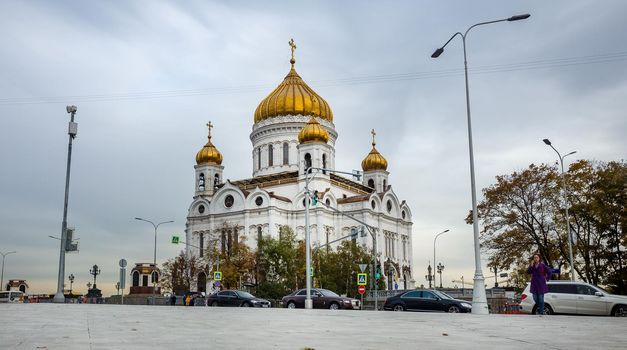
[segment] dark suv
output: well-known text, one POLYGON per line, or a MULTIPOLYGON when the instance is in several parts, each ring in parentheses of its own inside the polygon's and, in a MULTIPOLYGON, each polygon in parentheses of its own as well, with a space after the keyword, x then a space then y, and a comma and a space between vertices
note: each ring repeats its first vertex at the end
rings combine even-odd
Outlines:
MULTIPOLYGON (((313 308, 324 309, 330 309, 334 310, 341 309, 360 309, 360 304, 359 300, 340 296, 332 291, 324 289, 311 289, 311 295, 313 306, 313 308)), ((282 298, 281 302, 284 307, 292 309, 297 308, 304 308, 306 296, 306 289, 300 289, 282 298)))

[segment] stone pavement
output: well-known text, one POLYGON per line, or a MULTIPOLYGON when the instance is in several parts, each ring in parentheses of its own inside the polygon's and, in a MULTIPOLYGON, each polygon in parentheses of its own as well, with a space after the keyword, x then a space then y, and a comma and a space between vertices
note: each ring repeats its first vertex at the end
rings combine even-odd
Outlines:
POLYGON ((420 313, 412 312, 302 310, 272 309, 100 305, 69 304, 0 304, 0 349, 317 349, 569 349, 627 349, 627 318, 567 316, 492 315, 420 313))

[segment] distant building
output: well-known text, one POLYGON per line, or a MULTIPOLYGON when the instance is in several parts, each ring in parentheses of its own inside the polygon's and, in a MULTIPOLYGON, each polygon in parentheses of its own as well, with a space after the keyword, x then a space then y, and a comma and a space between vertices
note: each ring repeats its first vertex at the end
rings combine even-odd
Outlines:
POLYGON ((5 287, 5 290, 12 291, 20 291, 24 293, 24 294, 28 294, 28 289, 29 287, 25 280, 21 280, 11 279, 13 280, 9 280, 5 287))
POLYGON ((132 284, 131 285, 129 294, 153 294, 154 285, 157 285, 155 292, 155 294, 161 294, 161 289, 158 285, 160 277, 160 269, 156 267, 153 263, 136 263, 134 268, 130 272, 132 284))

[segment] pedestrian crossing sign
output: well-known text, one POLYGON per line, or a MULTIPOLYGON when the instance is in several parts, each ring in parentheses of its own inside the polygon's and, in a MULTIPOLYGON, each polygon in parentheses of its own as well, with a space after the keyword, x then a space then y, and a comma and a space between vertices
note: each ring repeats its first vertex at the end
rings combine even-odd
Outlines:
POLYGON ((357 285, 364 285, 364 287, 367 283, 367 274, 365 273, 361 273, 357 274, 357 285))
POLYGON ((171 238, 171 243, 174 244, 179 244, 180 242, 180 237, 175 235, 174 234, 171 238))
POLYGON ((220 271, 216 271, 215 273, 214 271, 214 280, 217 281, 221 281, 222 279, 222 273, 220 271))

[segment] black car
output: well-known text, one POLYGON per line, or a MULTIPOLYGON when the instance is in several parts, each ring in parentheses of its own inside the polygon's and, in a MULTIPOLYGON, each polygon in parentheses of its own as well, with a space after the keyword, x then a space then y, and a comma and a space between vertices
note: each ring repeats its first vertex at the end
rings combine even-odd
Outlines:
MULTIPOLYGON (((328 309, 336 310, 339 309, 360 309, 360 304, 359 300, 340 296, 332 291, 324 289, 310 289, 313 308, 328 309)), ((289 309, 300 308, 305 308, 306 289, 300 289, 282 298, 281 302, 284 307, 289 309)))
POLYGON ((251 294, 247 292, 234 290, 225 290, 211 295, 207 297, 207 306, 221 306, 244 307, 260 307, 269 308, 271 305, 269 301, 264 299, 257 298, 251 294))
POLYGON ((445 293, 435 290, 424 290, 420 289, 406 292, 386 299, 384 306, 384 310, 403 311, 409 310, 442 312, 457 313, 463 313, 470 312, 472 307, 470 303, 466 301, 454 299, 445 293))

